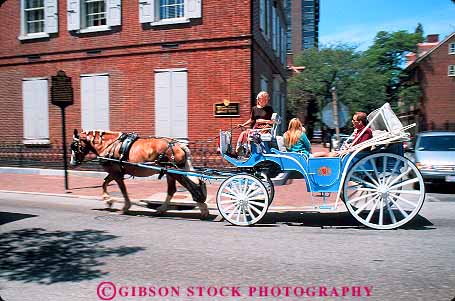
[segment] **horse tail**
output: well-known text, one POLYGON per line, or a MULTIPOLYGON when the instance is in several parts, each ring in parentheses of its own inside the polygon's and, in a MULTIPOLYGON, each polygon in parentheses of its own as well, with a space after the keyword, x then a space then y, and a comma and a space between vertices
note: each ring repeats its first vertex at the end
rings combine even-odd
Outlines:
POLYGON ((193 165, 192 164, 192 159, 191 152, 187 145, 186 145, 182 143, 179 144, 181 148, 185 153, 185 169, 188 170, 193 171, 194 169, 193 165))
MULTIPOLYGON (((207 191, 205 182, 201 180, 197 177, 191 176, 186 176, 180 180, 188 185, 184 185, 189 191, 192 195, 194 200, 201 203, 205 202, 207 195, 207 191), (185 178, 189 180, 191 181, 186 181, 185 178)), ((184 151, 186 156, 185 163, 185 169, 191 171, 195 170, 192 164, 192 156, 190 150, 186 144, 180 143, 180 148, 184 151)))

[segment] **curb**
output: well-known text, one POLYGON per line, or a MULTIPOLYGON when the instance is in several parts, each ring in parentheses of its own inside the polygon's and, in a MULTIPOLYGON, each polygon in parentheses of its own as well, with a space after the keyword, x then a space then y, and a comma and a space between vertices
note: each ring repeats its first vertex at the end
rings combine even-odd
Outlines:
MULTIPOLYGON (((64 176, 64 170, 56 169, 27 168, 17 167, 0 167, 0 174, 27 174, 47 176, 64 176)), ((106 172, 86 171, 68 170, 68 175, 87 177, 98 178, 105 178, 107 174, 106 172)), ((159 175, 153 175, 148 177, 135 177, 135 179, 152 180, 157 180, 159 175)))
MULTIPOLYGON (((29 195, 48 196, 70 198, 91 200, 95 201, 104 202, 98 197, 87 196, 68 194, 51 193, 35 192, 15 191, 7 190, 0 190, 0 193, 22 194, 29 195)), ((309 208, 309 206, 270 206, 268 211, 303 211, 314 210, 314 208, 309 208)), ((218 211, 216 203, 208 203, 208 209, 218 211)), ((174 202, 173 205, 193 205, 192 202, 185 203, 179 202, 174 202)), ((148 199, 131 199, 132 202, 138 203, 148 199)), ((151 201, 152 205, 158 202, 156 201, 151 201)), ((189 210, 198 210, 196 208, 189 210)), ((132 205, 137 205, 136 203, 132 205)))

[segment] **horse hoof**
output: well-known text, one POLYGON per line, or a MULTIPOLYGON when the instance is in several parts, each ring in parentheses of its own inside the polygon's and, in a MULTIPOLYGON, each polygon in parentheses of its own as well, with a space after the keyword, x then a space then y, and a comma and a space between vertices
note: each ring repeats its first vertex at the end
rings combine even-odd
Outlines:
POLYGON ((160 215, 164 214, 168 209, 168 206, 166 205, 162 205, 160 206, 156 209, 156 213, 160 215))

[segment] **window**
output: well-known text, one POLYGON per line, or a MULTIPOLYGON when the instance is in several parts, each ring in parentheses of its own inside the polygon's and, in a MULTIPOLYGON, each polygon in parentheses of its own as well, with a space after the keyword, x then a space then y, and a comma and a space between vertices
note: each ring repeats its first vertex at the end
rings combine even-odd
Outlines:
POLYGON ((265 91, 268 92, 268 80, 265 76, 261 76, 260 79, 260 89, 261 91, 265 91))
POLYGON ((449 54, 455 54, 455 43, 450 43, 449 46, 449 54))
POLYGON ((189 22, 191 18, 201 18, 201 0, 139 0, 139 7, 140 23, 150 23, 150 25, 157 25, 172 24, 185 23, 189 22))
POLYGON ((272 47, 274 51, 276 51, 278 46, 278 18, 276 9, 273 5, 272 10, 272 47))
POLYGON ((94 130, 96 129, 109 130, 109 76, 106 74, 89 74, 87 75, 81 75, 81 123, 83 130, 94 130))
POLYGON ((183 69, 173 69, 169 70, 155 70, 155 132, 156 136, 162 136, 188 139, 188 109, 187 92, 188 88, 187 77, 187 70, 183 69))
POLYGON ((455 65, 449 65, 448 70, 448 76, 455 76, 455 65))
POLYGON ((167 19, 180 18, 184 17, 184 1, 182 0, 160 0, 160 19, 167 19))
POLYGON ((98 26, 107 25, 107 17, 105 1, 103 0, 84 0, 83 10, 84 22, 85 27, 91 27, 98 26))
POLYGON ((24 144, 49 144, 49 130, 48 97, 48 80, 45 78, 31 78, 29 79, 23 79, 22 83, 23 105, 23 120, 24 140, 24 144))
POLYGON ((67 13, 68 21, 68 31, 78 31, 81 33, 110 30, 112 26, 116 26, 121 25, 121 0, 68 0, 68 9, 67 13))
POLYGON ((263 32, 265 32, 266 28, 266 15, 265 0, 260 0, 260 11, 259 9, 260 15, 260 30, 263 32))
POLYGON ((49 34, 58 32, 57 0, 21 0, 21 34, 19 37, 20 40, 49 37, 49 34))

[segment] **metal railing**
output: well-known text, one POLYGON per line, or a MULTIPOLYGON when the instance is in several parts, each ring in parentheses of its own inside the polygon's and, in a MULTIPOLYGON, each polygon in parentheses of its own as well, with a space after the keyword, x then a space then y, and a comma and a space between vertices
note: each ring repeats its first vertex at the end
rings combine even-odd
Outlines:
MULTIPOLYGON (((0 145, 0 167, 12 167, 35 168, 60 169, 64 169, 63 154, 63 147, 35 146, 30 146, 22 144, 0 145)), ((221 167, 225 167, 229 165, 218 152, 218 147, 216 141, 207 142, 203 141, 195 141, 188 144, 191 151, 193 160, 193 165, 200 167, 211 167, 216 168, 221 167)), ((102 169, 97 162, 87 162, 76 168, 79 170, 102 171, 102 169)), ((70 160, 70 150, 68 150, 68 160, 70 160)), ((73 168, 69 167, 70 171, 73 168)))

